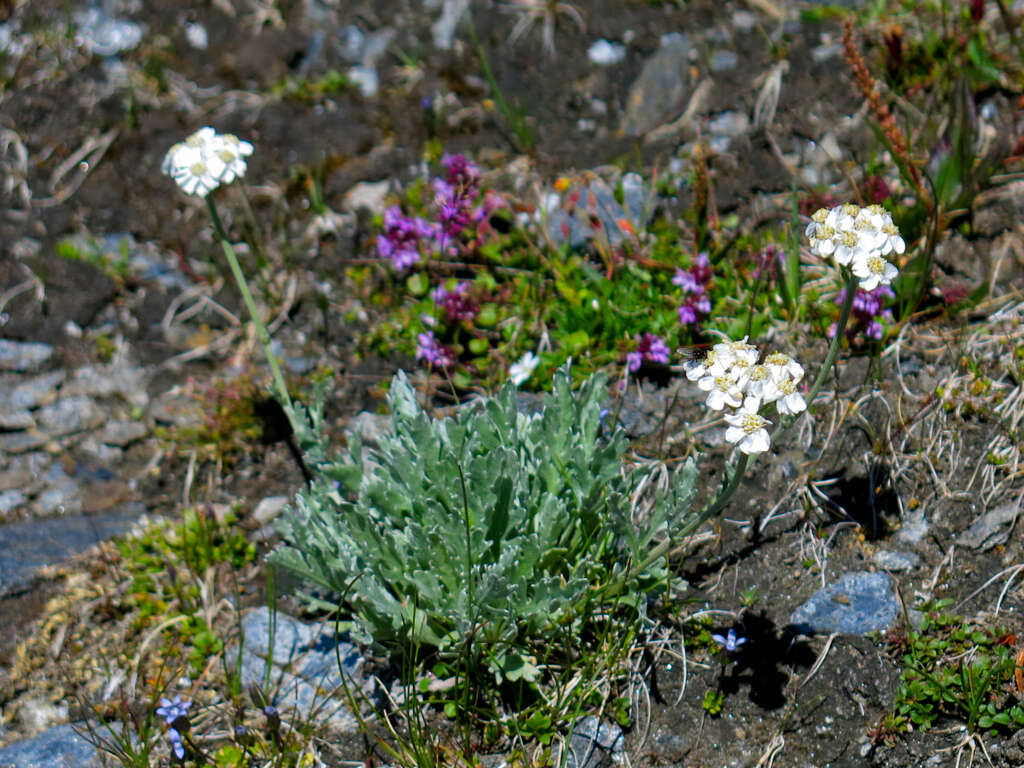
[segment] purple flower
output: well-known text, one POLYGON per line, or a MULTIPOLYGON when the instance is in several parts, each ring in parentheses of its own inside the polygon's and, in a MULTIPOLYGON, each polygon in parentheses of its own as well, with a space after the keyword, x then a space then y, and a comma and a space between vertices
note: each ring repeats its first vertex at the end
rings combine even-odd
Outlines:
POLYGON ((176 721, 180 718, 185 718, 187 722, 188 711, 192 704, 190 701, 184 700, 177 694, 172 700, 165 698, 161 698, 161 706, 156 709, 156 714, 164 719, 167 725, 174 726, 176 721))
MULTIPOLYGON (((896 297, 889 285, 879 285, 874 290, 868 291, 857 288, 851 307, 851 322, 847 325, 846 334, 847 338, 851 339, 861 332, 868 338, 880 340, 884 334, 885 327, 882 322, 888 323, 892 322, 892 311, 883 307, 883 302, 896 297)), ((836 304, 842 305, 846 295, 844 288, 836 299, 836 304)), ((828 334, 830 338, 836 334, 834 324, 829 330, 828 334)))
POLYGON ((384 216, 384 230, 377 238, 378 252, 382 258, 391 259, 396 269, 404 270, 420 260, 420 248, 421 240, 431 238, 436 235, 435 227, 422 219, 404 216, 397 205, 386 209, 384 216))
POLYGON ((696 325, 699 320, 711 313, 711 302, 707 292, 712 276, 711 269, 707 253, 701 251, 694 261, 689 270, 678 269, 671 282, 682 288, 686 297, 683 304, 678 308, 679 321, 683 325, 696 325))
POLYGON ((445 171, 445 181, 451 186, 467 190, 474 195, 480 179, 479 167, 468 161, 461 153, 453 155, 445 153, 442 158, 441 163, 445 171))
POLYGON ((468 296, 469 283, 459 282, 451 291, 441 285, 432 292, 434 299, 449 321, 459 322, 465 320, 470 321, 474 319, 480 311, 476 302, 468 296))
POLYGON ((644 361, 661 364, 669 364, 670 349, 659 336, 649 333, 644 333, 642 337, 638 335, 636 338, 637 344, 636 350, 627 354, 627 361, 630 371, 637 372, 644 361))
POLYGON ((444 369, 451 368, 455 364, 454 356, 450 349, 436 339, 432 331, 427 331, 417 335, 418 344, 416 352, 416 359, 425 361, 429 365, 444 369))
POLYGON ((747 638, 741 636, 737 636, 735 629, 730 628, 726 637, 719 634, 713 634, 712 639, 724 648, 727 653, 735 653, 741 646, 747 642, 747 638))
POLYGON ((185 750, 182 735, 175 729, 171 728, 168 732, 168 738, 171 744, 172 751, 178 760, 184 760, 185 754, 185 750))

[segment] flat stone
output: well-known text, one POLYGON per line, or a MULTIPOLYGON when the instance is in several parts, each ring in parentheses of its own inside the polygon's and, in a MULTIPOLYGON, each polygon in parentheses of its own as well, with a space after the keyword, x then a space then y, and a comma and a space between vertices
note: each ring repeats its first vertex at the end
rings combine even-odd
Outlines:
POLYGON ((265 498, 259 502, 253 511, 251 516, 253 520, 263 526, 269 525, 276 519, 291 500, 291 497, 285 496, 272 496, 265 498))
MULTIPOLYGON (((31 409, 54 397, 58 386, 62 383, 65 377, 65 371, 55 371, 25 380, 22 380, 15 384, 4 394, 0 394, 0 403, 11 409, 31 409)), ((1 388, 6 390, 6 386, 1 388)))
POLYGON ((373 214, 383 214, 385 209, 390 189, 390 183, 387 179, 375 182, 360 182, 353 186, 345 195, 342 202, 342 209, 353 211, 365 210, 373 214))
POLYGON ((60 399, 43 407, 36 413, 42 431, 53 437, 61 436, 92 429, 102 424, 105 418, 105 414, 88 396, 79 395, 60 399))
POLYGON ((12 489, 22 488, 30 483, 34 477, 32 473, 24 469, 8 469, 0 472, 0 491, 6 491, 12 489))
POLYGON ((373 680, 363 679, 361 673, 364 660, 357 648, 342 636, 336 638, 333 623, 307 624, 279 612, 272 614, 268 608, 263 607, 247 612, 242 624, 244 641, 241 676, 243 685, 263 685, 269 670, 270 679, 276 682, 273 704, 279 708, 286 707, 307 713, 316 707, 317 719, 342 732, 354 732, 359 724, 345 704, 343 672, 348 684, 370 695, 375 687, 373 680), (341 658, 341 672, 337 666, 341 658))
POLYGON ((903 571, 910 570, 916 567, 920 564, 921 560, 920 556, 912 552, 898 551, 878 550, 874 555, 872 559, 874 563, 885 570, 894 571, 903 571))
POLYGON ((21 506, 27 501, 22 491, 11 489, 0 492, 0 514, 7 514, 21 506))
POLYGON ((63 395, 81 395, 95 397, 110 397, 118 394, 133 405, 139 407, 144 407, 150 402, 146 389, 146 376, 144 370, 123 360, 118 360, 106 366, 88 366, 76 370, 62 388, 63 395))
POLYGON ((53 727, 32 738, 10 744, 0 749, 0 768, 50 768, 68 766, 76 768, 101 768, 103 762, 97 749, 85 739, 77 734, 71 725, 67 724, 53 727))
POLYGON ((51 345, 31 342, 18 342, 0 339, 0 371, 27 372, 36 370, 44 363, 50 360, 55 350, 51 345))
POLYGON ((727 49, 718 49, 713 53, 709 68, 713 72, 721 72, 735 69, 738 64, 738 57, 736 53, 727 49))
POLYGON ((0 597, 25 589, 31 582, 38 568, 59 563, 90 548, 99 542, 125 531, 146 509, 140 504, 130 504, 103 515, 69 515, 58 518, 29 520, 0 526, 0 597))
POLYGON ((0 433, 0 452, 11 454, 20 454, 43 447, 49 440, 48 436, 38 431, 33 430, 21 432, 0 433))
POLYGON ((1012 524, 1021 513, 1021 507, 1015 501, 990 510, 974 522, 971 526, 956 537, 956 542, 961 545, 985 551, 1005 542, 1009 539, 1012 524))
POLYGON ((148 413, 156 422, 183 427, 195 426, 202 423, 203 418, 195 399, 171 390, 158 397, 152 404, 148 413))
POLYGON ((659 126, 676 118, 684 108, 690 85, 688 57, 692 46, 688 36, 681 33, 671 33, 663 37, 659 49, 652 54, 645 63, 640 75, 630 88, 627 98, 621 129, 627 136, 636 137, 643 136, 659 126))
POLYGON ((0 429, 9 430, 9 431, 31 429, 37 425, 30 412, 26 409, 8 410, 0 409, 0 429))
POLYGON ((837 632, 842 634, 863 635, 890 627, 900 616, 900 605, 893 591, 891 578, 887 573, 853 572, 845 574, 837 581, 818 591, 791 615, 790 624, 798 631, 805 634, 824 634, 837 632))
POLYGON ((108 422, 103 428, 99 435, 99 439, 103 444, 125 447, 149 435, 149 428, 141 421, 118 420, 108 422))

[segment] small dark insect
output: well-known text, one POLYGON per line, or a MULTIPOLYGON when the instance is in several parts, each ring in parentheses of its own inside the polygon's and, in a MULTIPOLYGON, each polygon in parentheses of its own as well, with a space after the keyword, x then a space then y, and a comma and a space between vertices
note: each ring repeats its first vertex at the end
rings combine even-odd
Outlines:
POLYGON ((684 363, 689 362, 704 362, 713 345, 709 343, 705 344, 697 344, 679 348, 676 353, 681 357, 684 363))

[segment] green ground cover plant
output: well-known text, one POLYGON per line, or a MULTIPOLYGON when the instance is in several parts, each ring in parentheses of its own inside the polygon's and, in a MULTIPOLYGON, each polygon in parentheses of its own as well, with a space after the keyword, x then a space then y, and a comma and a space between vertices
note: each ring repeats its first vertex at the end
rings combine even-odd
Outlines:
POLYGON ((1013 637, 1003 627, 975 625, 947 610, 952 600, 938 600, 922 607, 923 617, 920 628, 891 633, 888 639, 892 651, 902 655, 904 667, 893 705, 893 712, 886 717, 881 728, 882 733, 929 729, 941 718, 951 718, 965 723, 969 733, 1009 733, 1024 727, 1024 707, 1017 697, 1013 683, 1016 657, 1012 649, 1013 637))

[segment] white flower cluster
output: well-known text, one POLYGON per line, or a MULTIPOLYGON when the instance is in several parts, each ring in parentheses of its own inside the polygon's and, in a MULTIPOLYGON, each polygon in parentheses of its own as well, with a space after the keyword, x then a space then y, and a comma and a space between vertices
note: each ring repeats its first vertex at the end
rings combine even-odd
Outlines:
POLYGON ((231 134, 218 134, 212 127, 203 127, 185 140, 174 145, 168 150, 162 165, 162 171, 173 178, 186 194, 204 197, 222 184, 227 184, 244 175, 247 169, 245 158, 253 153, 253 146, 231 134))
POLYGON ((770 445, 770 439, 766 427, 772 423, 758 414, 762 406, 774 402, 780 415, 796 414, 806 409, 806 404, 797 387, 804 374, 804 367, 788 356, 779 352, 770 353, 759 363, 760 351, 744 339, 740 341, 732 341, 715 344, 702 359, 694 359, 683 363, 687 378, 707 392, 707 405, 714 410, 723 410, 727 405, 735 412, 724 417, 729 426, 725 438, 747 454, 766 452, 770 445))
POLYGON ((823 208, 815 212, 806 230, 812 252, 822 257, 832 257, 838 266, 851 266, 854 275, 861 279, 859 287, 867 292, 891 283, 898 273, 897 268, 883 257, 891 253, 902 254, 905 250, 905 244, 890 215, 881 206, 873 205, 863 208, 853 204, 844 204, 828 210, 823 208))

